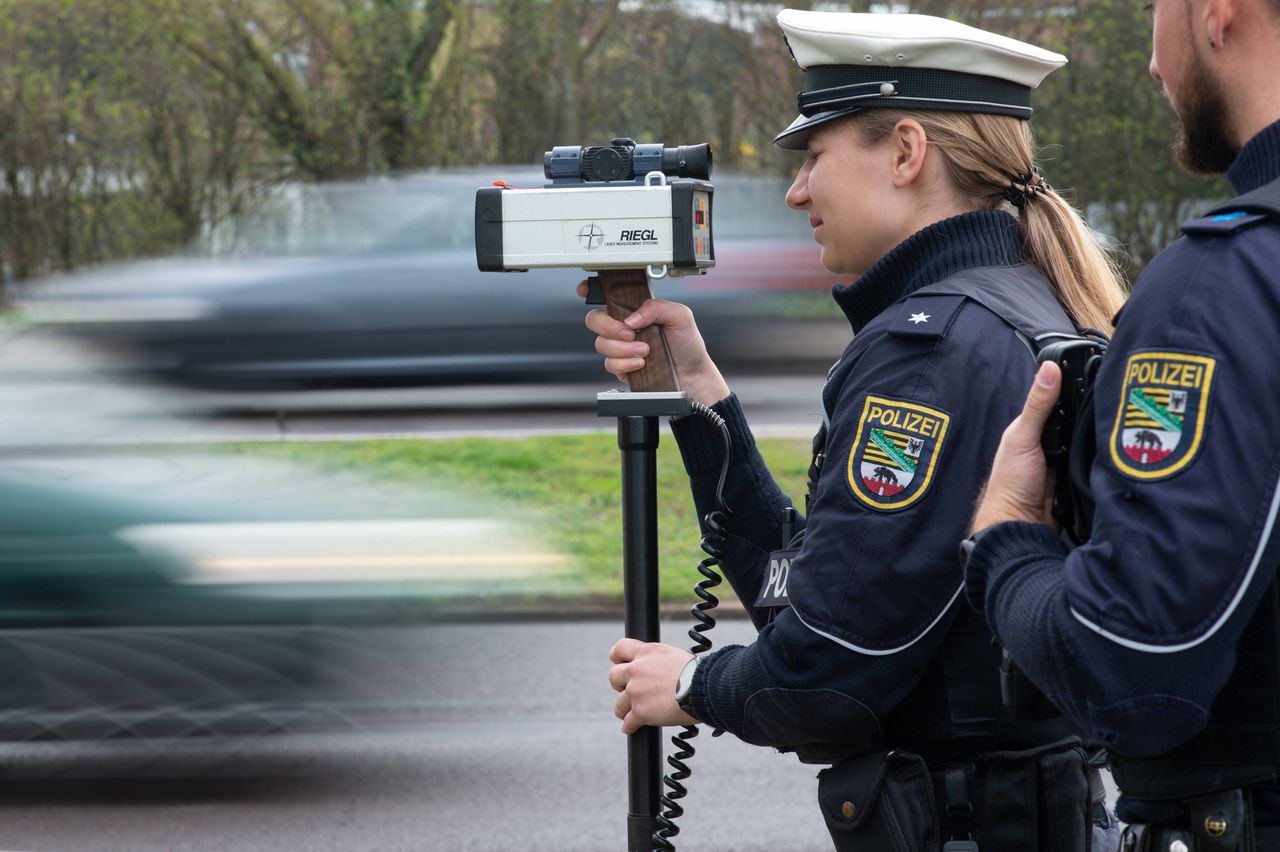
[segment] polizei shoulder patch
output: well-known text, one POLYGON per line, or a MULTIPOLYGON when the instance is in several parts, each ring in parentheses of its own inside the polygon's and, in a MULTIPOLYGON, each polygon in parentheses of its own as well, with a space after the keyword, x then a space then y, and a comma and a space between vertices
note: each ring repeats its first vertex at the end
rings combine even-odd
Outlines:
POLYGON ((1125 366, 1118 409, 1110 441, 1110 451, 1113 463, 1121 472, 1138 479, 1153 480, 1171 476, 1191 463, 1204 441, 1208 408, 1216 362, 1210 356, 1168 351, 1144 351, 1131 354, 1125 366))
POLYGON ((892 511, 906 508, 920 499, 929 487, 942 451, 951 416, 941 410, 913 402, 870 395, 866 398, 847 466, 847 481, 856 498, 870 508, 882 511, 892 511))

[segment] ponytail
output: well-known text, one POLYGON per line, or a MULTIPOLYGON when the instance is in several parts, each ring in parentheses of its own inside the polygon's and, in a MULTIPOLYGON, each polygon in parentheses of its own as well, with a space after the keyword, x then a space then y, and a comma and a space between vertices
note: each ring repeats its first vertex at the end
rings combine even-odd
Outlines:
POLYGON ((1025 258, 1047 278, 1060 304, 1078 326, 1111 333, 1111 319, 1123 304, 1125 296, 1117 263, 1103 250, 1077 211, 1035 173, 1033 158, 1033 139, 1028 122, 1008 116, 938 111, 905 112, 871 108, 851 118, 864 144, 873 145, 888 137, 901 119, 909 117, 921 123, 930 144, 936 146, 959 193, 975 203, 974 209, 1011 209, 1018 214, 1025 258))
POLYGON ((1112 333, 1112 319, 1123 304, 1124 295, 1119 283, 1121 278, 1117 265, 1102 249, 1076 210, 1054 190, 1050 189, 1027 199, 1020 212, 1020 227, 1026 257, 1050 282, 1062 306, 1079 326, 1112 333))

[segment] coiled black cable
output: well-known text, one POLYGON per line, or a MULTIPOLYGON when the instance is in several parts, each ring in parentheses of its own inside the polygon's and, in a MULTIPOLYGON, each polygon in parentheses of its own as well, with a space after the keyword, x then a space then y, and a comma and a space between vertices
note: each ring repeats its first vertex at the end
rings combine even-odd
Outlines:
MULTIPOLYGON (((710 612, 720 601, 711 590, 723 582, 722 576, 716 569, 723 564, 723 545, 727 538, 726 525, 732 513, 722 498, 730 462, 731 439, 725 419, 699 402, 691 402, 692 411, 710 421, 719 431, 722 443, 723 459, 716 489, 716 508, 704 517, 703 524, 706 529, 699 546, 707 555, 696 566, 703 578, 695 586, 694 593, 699 599, 693 606, 691 612, 695 623, 687 633, 693 642, 689 650, 696 655, 711 650, 712 644, 705 634, 717 624, 710 612)), ((688 794, 683 782, 690 777, 691 771, 686 761, 697 753, 691 742, 699 733, 697 725, 686 725, 670 739, 676 751, 666 758, 672 771, 662 779, 668 791, 659 798, 663 811, 656 819, 662 827, 652 834, 653 852, 663 852, 676 849, 671 840, 681 831, 675 822, 685 811, 678 801, 688 794)))

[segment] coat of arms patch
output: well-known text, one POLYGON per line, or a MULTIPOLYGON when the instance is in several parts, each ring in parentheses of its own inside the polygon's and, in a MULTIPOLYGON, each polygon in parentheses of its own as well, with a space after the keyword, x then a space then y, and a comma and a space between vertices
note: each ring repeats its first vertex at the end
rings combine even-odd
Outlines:
POLYGON ((917 403, 869 395, 866 399, 847 465, 848 482, 855 496, 864 504, 874 509, 888 511, 907 507, 922 497, 932 480, 950 421, 949 415, 937 409, 917 403))
POLYGON ((1203 442, 1215 362, 1211 357, 1178 352, 1145 351, 1131 354, 1126 363, 1119 404, 1110 442, 1111 459, 1119 470, 1132 477, 1150 480, 1169 476, 1184 468, 1192 461, 1203 442))

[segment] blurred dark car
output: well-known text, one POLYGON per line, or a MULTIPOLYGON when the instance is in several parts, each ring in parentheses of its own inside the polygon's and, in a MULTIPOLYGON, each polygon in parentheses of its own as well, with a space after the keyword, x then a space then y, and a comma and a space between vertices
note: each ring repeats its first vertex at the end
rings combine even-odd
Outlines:
MULTIPOLYGON (((581 274, 572 270, 537 270, 524 273, 482 273, 477 270, 473 242, 474 193, 497 178, 525 186, 542 184, 540 172, 494 167, 314 186, 289 186, 257 213, 215 228, 194 256, 121 265, 62 277, 32 289, 25 302, 26 315, 36 322, 74 331, 128 353, 131 365, 162 378, 191 386, 232 389, 600 380, 602 366, 582 321, 586 309, 574 291, 581 274)), ((707 275, 655 282, 655 294, 691 305, 713 355, 725 369, 807 371, 828 365, 839 353, 848 332, 825 294, 836 278, 822 268, 804 216, 785 208, 786 179, 716 174, 713 228, 718 266, 707 275)))

